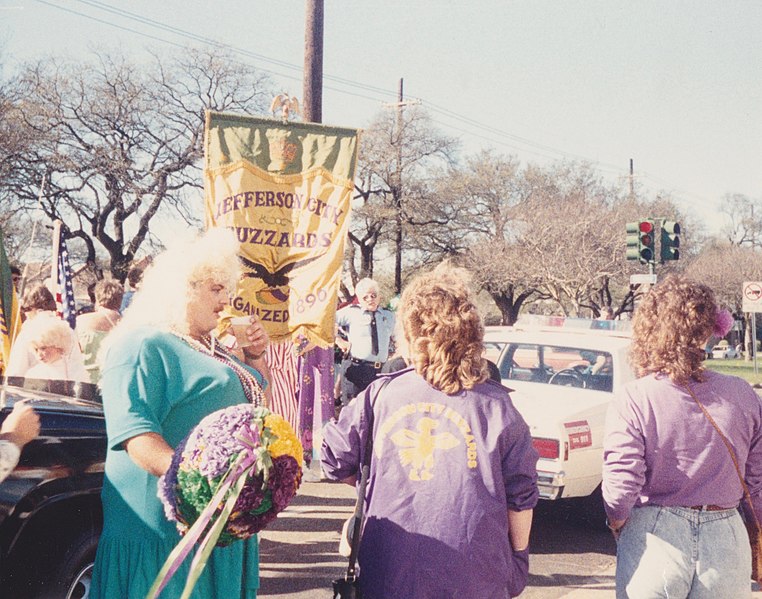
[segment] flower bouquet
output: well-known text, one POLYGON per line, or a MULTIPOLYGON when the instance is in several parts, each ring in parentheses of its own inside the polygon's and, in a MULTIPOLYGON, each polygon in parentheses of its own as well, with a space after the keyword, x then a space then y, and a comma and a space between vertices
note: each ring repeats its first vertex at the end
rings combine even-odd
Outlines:
POLYGON ((267 526, 292 500, 301 481, 302 447, 291 426, 280 416, 263 407, 241 404, 217 411, 205 417, 176 449, 169 469, 159 480, 159 494, 168 519, 175 522, 183 538, 168 558, 149 592, 147 598, 157 597, 198 541, 199 546, 192 562, 183 597, 189 596, 214 546, 225 546, 237 540, 247 539, 267 526))

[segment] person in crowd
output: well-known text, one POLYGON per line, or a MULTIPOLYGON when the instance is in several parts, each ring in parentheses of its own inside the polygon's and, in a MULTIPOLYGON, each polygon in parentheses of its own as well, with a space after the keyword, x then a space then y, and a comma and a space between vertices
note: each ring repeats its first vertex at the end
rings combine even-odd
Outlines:
POLYGON ((144 266, 134 266, 128 270, 127 281, 129 288, 125 291, 123 293, 122 301, 119 309, 120 313, 123 313, 131 303, 133 296, 140 286, 144 272, 144 266))
POLYGON ((21 401, 15 403, 13 408, 0 427, 0 482, 6 479, 18 463, 23 447, 39 435, 40 429, 40 421, 39 416, 29 404, 21 401))
POLYGON ((10 269, 11 273, 11 277, 14 288, 18 294, 21 290, 20 288, 22 281, 22 273, 19 267, 11 264, 10 269))
POLYGON ((741 473, 753 496, 754 510, 762 520, 762 402, 748 383, 741 379, 703 368, 705 341, 712 335, 724 336, 732 323, 727 311, 719 310, 711 288, 681 276, 669 275, 647 293, 634 314, 631 360, 640 377, 618 392, 608 411, 604 441, 603 496, 609 526, 617 539, 616 598, 689 598, 738 599, 750 596, 751 557, 747 532, 738 509, 743 493, 739 475, 725 442, 700 406, 708 413, 732 446, 741 473))
POLYGON ((355 484, 369 443, 372 447, 364 526, 359 549, 359 580, 363 597, 406 599, 429 597, 515 597, 526 585, 528 573, 528 546, 533 510, 538 498, 536 467, 537 458, 527 425, 513 405, 507 389, 488 379, 487 363, 483 356, 483 322, 461 272, 445 264, 433 271, 419 276, 405 288, 398 311, 404 333, 403 350, 412 367, 377 379, 325 426, 321 457, 323 470, 329 479, 355 484))
POLYGON ((46 312, 29 321, 26 331, 31 349, 35 354, 37 362, 21 375, 29 379, 73 381, 87 381, 87 375, 81 362, 70 362, 66 359, 71 353, 74 342, 69 325, 51 312, 46 312))
MULTIPOLYGON (((40 363, 39 357, 32 345, 31 334, 37 327, 34 323, 39 318, 48 319, 55 316, 56 304, 52 293, 44 284, 38 284, 28 289, 22 301, 22 311, 26 317, 17 337, 13 343, 6 371, 6 377, 25 377, 31 368, 40 363)), ((67 326, 69 338, 71 342, 66 344, 67 349, 62 358, 64 362, 64 370, 69 374, 67 380, 88 382, 89 378, 84 368, 84 361, 74 331, 67 326)))
POLYGON ((358 282, 355 289, 359 304, 352 304, 339 310, 336 315, 337 336, 336 343, 344 352, 349 362, 343 370, 343 375, 350 385, 347 400, 351 398, 364 389, 376 378, 394 348, 395 314, 391 311, 380 307, 380 295, 378 283, 366 277, 358 282))
POLYGON ((89 303, 80 306, 76 311, 75 315, 78 319, 82 315, 86 314, 91 313, 95 310, 96 305, 95 292, 95 288, 98 282, 91 282, 87 287, 87 292, 89 303))
POLYGON ((95 286, 94 291, 95 307, 94 311, 79 315, 76 320, 76 332, 90 383, 98 383, 100 373, 98 359, 98 353, 103 340, 119 321, 121 317, 119 310, 124 292, 121 283, 113 279, 101 279, 95 286))
POLYGON ((614 311, 609 305, 605 305, 601 307, 599 316, 598 316, 597 320, 614 320, 614 311))
MULTIPOLYGON (((245 361, 239 361, 211 334, 240 276, 237 238, 227 229, 213 229, 196 239, 166 251, 147 269, 143 283, 120 322, 102 343, 101 387, 108 439, 108 448, 102 497, 104 525, 95 561, 90 597, 97 599, 145 597, 163 563, 180 539, 174 523, 167 520, 157 493, 157 479, 168 470, 175 448, 205 416, 222 408, 242 403, 263 404, 263 387, 268 384, 264 353, 269 341, 261 322, 255 319, 245 333, 251 344, 243 349, 245 361)), ((255 598, 259 582, 257 537, 214 549, 191 597, 198 599, 216 597, 255 598)), ((190 564, 183 564, 161 595, 180 598, 190 564)))

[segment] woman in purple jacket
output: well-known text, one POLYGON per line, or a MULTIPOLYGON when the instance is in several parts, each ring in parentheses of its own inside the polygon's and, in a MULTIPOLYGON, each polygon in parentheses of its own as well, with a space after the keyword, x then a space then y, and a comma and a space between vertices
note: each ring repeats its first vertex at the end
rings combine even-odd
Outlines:
POLYGON ((506 388, 489 380, 483 352, 483 324, 466 284, 451 268, 443 267, 419 277, 405 288, 398 314, 411 367, 379 378, 342 410, 338 421, 327 424, 322 451, 323 469, 329 478, 354 484, 367 443, 372 438, 373 447, 366 501, 366 519, 359 552, 360 584, 364 598, 425 599, 461 598, 502 599, 517 596, 526 584, 528 572, 528 545, 533 509, 537 501, 536 470, 537 454, 533 448, 527 425, 512 404, 506 388))
POLYGON ((701 403, 733 447, 738 464, 753 497, 756 514, 762 517, 762 403, 748 382, 703 368, 704 346, 709 336, 725 336, 733 322, 728 312, 718 308, 711 288, 678 276, 669 276, 645 296, 634 315, 631 360, 641 378, 623 387, 609 409, 604 444, 603 494, 609 525, 618 540, 616 582, 617 598, 687 598, 738 599, 751 596, 751 560, 748 536, 738 509, 744 493, 733 460, 722 438, 701 409, 701 403))

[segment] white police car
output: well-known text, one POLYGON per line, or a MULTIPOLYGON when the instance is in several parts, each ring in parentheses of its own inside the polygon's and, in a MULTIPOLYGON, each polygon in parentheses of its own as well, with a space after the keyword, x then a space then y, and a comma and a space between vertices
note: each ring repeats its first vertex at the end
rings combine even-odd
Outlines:
MULTIPOLYGON (((589 496, 598 490, 602 479, 602 446, 606 412, 614 391, 634 377, 627 356, 630 343, 629 322, 624 322, 535 316, 520 320, 513 328, 504 327, 499 341, 504 344, 498 362, 503 384, 514 390, 511 394, 514 404, 529 425, 534 445, 540 456, 537 467, 540 496, 552 500, 563 498, 589 496)), ((493 330, 491 337, 494 341, 496 334, 493 330)))

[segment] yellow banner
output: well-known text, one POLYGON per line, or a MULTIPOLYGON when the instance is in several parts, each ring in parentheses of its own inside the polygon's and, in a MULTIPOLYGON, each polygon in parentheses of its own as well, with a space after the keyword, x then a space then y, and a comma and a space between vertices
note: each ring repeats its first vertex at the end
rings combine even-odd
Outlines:
POLYGON ((283 123, 279 121, 208 112, 206 122, 205 205, 207 227, 226 227, 235 231, 241 245, 240 252, 244 275, 234 295, 228 315, 258 314, 274 342, 304 336, 317 346, 326 347, 333 345, 335 311, 350 209, 357 152, 358 134, 356 130, 329 127, 308 123, 283 123))
POLYGON ((3 233, 0 228, 0 356, 2 364, 0 371, 4 372, 9 359, 12 345, 21 325, 20 308, 16 292, 13 284, 10 266, 5 250, 3 233))

